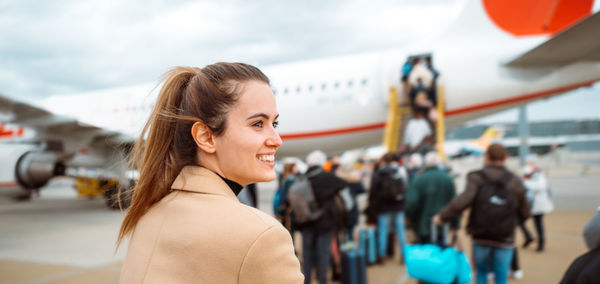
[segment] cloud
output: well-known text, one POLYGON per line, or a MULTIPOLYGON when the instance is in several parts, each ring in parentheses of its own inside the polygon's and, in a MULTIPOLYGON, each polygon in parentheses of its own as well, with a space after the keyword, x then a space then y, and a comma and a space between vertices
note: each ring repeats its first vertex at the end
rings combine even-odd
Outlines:
POLYGON ((426 32, 443 25, 446 14, 457 6, 458 1, 396 1, 386 0, 364 1, 238 1, 234 0, 216 1, 168 1, 164 0, 84 1, 68 0, 46 1, 15 1, 3 1, 0 6, 0 73, 1 92, 16 97, 39 97, 59 93, 85 91, 154 81, 171 66, 180 65, 202 66, 219 60, 248 62, 259 65, 402 47, 426 32))

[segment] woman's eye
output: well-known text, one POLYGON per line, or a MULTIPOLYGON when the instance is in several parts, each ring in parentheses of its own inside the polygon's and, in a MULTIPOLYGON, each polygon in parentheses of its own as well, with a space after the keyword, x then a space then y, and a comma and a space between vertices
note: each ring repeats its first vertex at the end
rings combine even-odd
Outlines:
POLYGON ((252 126, 261 128, 263 127, 263 123, 262 121, 259 121, 255 122, 252 126))
POLYGON ((274 121, 272 124, 274 128, 277 128, 279 124, 279 122, 278 121, 274 121))

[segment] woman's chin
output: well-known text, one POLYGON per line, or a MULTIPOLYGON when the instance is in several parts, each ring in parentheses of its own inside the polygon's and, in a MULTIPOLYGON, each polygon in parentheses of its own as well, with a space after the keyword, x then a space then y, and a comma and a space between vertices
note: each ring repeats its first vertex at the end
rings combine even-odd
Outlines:
POLYGON ((263 175, 257 176, 256 177, 256 181, 252 182, 254 183, 259 182, 268 182, 273 181, 276 177, 276 175, 274 171, 270 171, 270 172, 262 174, 263 175))

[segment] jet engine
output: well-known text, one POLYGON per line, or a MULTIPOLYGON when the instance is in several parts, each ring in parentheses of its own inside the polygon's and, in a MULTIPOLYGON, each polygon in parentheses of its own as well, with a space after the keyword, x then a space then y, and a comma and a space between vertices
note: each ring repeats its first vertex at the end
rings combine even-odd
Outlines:
POLYGON ((14 144, 3 144, 0 148, 0 161, 3 165, 0 171, 0 182, 15 182, 21 187, 27 189, 36 189, 43 186, 53 177, 59 175, 64 175, 65 170, 65 166, 59 157, 59 153, 50 151, 40 150, 37 146, 14 144))

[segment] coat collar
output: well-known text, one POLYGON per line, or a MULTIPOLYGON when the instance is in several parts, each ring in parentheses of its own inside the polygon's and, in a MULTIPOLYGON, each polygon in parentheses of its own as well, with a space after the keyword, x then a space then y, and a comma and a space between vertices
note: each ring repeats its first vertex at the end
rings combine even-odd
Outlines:
POLYGON ((229 186, 215 173, 203 167, 197 166, 185 166, 181 171, 173 183, 170 189, 176 190, 180 190, 208 194, 220 195, 229 198, 233 200, 238 201, 237 197, 229 186))

